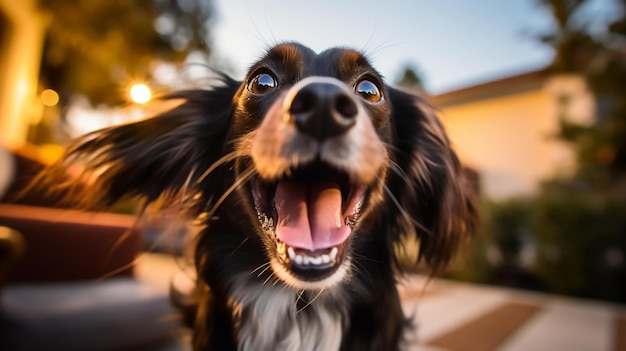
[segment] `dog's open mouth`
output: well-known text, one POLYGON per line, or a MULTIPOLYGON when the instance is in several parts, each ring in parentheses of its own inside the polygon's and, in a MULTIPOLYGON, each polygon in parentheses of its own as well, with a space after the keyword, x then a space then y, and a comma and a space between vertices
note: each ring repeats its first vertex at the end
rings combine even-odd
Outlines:
POLYGON ((344 259, 344 248, 359 217, 366 190, 365 186, 351 182, 347 174, 321 162, 315 163, 292 170, 280 179, 270 182, 258 180, 253 185, 253 193, 259 219, 266 234, 275 238, 277 256, 283 265, 300 279, 313 280, 320 280, 332 274, 340 266, 344 259))

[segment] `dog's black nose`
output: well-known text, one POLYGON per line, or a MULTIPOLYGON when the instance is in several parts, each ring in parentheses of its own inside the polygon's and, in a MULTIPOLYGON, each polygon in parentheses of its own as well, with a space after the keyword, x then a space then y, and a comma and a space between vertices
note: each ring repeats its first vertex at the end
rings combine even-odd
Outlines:
POLYGON ((291 102, 289 110, 291 117, 299 131, 321 140, 333 137, 347 132, 356 122, 356 118, 358 111, 357 104, 353 95, 347 90, 336 84, 324 82, 313 82, 304 86, 297 91, 291 102))

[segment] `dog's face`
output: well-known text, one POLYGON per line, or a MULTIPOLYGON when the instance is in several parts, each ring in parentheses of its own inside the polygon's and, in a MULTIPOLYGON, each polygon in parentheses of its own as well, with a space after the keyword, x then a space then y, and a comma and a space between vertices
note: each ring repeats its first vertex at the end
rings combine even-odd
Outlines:
POLYGON ((388 276, 401 269, 395 248, 401 247, 405 238, 414 238, 420 241, 419 256, 438 268, 449 261, 460 239, 473 230, 476 209, 462 187, 460 164, 441 125, 432 109, 420 97, 387 86, 362 54, 349 49, 333 48, 318 54, 299 44, 290 43, 274 46, 251 69, 242 83, 223 76, 224 85, 205 90, 180 91, 166 97, 185 100, 180 106, 150 119, 96 131, 76 141, 62 160, 35 183, 38 187, 68 190, 70 194, 80 194, 79 203, 90 208, 104 208, 127 196, 142 196, 148 203, 176 204, 189 219, 202 219, 205 226, 195 249, 200 279, 215 286, 233 276, 252 276, 250 272, 269 265, 275 277, 296 290, 318 290, 336 285, 360 274, 372 276, 371 270, 382 270, 388 276), (87 167, 81 178, 66 182, 66 166, 81 158, 87 167), (248 241, 243 258, 233 256, 248 241), (81 186, 86 177, 92 183, 86 188, 81 186))
POLYGON ((252 162, 240 163, 240 174, 253 169, 256 176, 248 187, 272 269, 277 276, 290 286, 300 289, 317 289, 331 286, 342 280, 350 270, 351 251, 350 242, 362 218, 379 198, 388 162, 386 145, 390 140, 390 109, 383 80, 360 53, 345 49, 331 49, 318 54, 298 44, 282 44, 273 48, 251 68, 235 100, 235 122, 235 130, 250 130, 241 139, 240 148, 251 157, 252 162))

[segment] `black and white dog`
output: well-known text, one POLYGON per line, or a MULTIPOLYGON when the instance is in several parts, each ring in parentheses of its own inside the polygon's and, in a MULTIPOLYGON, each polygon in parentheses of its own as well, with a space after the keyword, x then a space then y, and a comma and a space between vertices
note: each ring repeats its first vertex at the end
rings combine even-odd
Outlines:
POLYGON ((458 243, 474 228, 475 208, 463 189, 459 162, 435 113, 422 98, 387 86, 363 54, 353 50, 335 47, 318 54, 298 43, 284 43, 271 48, 251 69, 242 83, 223 76, 220 84, 208 90, 190 90, 169 94, 166 99, 183 99, 181 105, 151 119, 101 130, 83 137, 69 148, 64 158, 45 175, 52 182, 72 162, 86 162, 85 173, 56 189, 73 188, 89 177, 90 185, 78 195, 89 208, 104 208, 127 196, 142 196, 148 205, 156 200, 184 205, 183 217, 202 221, 203 227, 195 246, 197 284, 193 342, 195 350, 397 350, 403 345, 403 333, 411 324, 402 312, 395 279, 406 266, 399 264, 398 255, 406 238, 419 239, 419 256, 436 268, 448 263, 458 243))

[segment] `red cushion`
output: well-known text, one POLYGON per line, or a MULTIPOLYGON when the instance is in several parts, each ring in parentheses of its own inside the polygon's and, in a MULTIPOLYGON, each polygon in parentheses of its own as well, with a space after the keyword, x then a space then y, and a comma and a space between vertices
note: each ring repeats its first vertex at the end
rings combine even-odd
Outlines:
POLYGON ((24 236, 26 247, 25 255, 16 263, 9 277, 9 281, 15 282, 52 281, 61 281, 95 279, 111 276, 133 276, 133 267, 132 263, 142 249, 142 239, 140 231, 133 227, 135 223, 135 216, 106 213, 94 213, 71 210, 8 204, 0 204, 0 225, 8 226, 18 231, 24 236))

